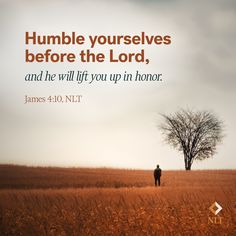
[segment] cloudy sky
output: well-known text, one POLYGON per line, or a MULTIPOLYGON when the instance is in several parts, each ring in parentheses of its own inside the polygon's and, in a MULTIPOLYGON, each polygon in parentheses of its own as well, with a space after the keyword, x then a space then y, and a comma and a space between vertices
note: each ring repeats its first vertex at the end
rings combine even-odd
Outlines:
MULTIPOLYGON (((0 1, 0 28, 1 32, 0 43, 1 76, 0 83, 0 146, 0 163, 8 163, 34 165, 111 167, 153 169, 158 162, 163 169, 185 169, 182 155, 164 143, 160 132, 157 127, 161 123, 160 113, 172 113, 181 108, 189 108, 197 110, 209 110, 215 112, 225 123, 225 136, 223 144, 218 147, 218 152, 213 158, 192 164, 194 169, 236 168, 234 144, 236 139, 235 108, 236 93, 235 66, 236 56, 235 47, 236 27, 236 2, 232 0, 192 1, 177 0, 161 1, 128 0, 116 1, 109 0, 91 1, 11 1, 0 1), (120 51, 140 51, 143 47, 151 64, 129 63, 125 64, 93 63, 38 63, 25 64, 24 59, 25 46, 24 39, 25 31, 36 31, 40 34, 57 34, 64 31, 69 33, 73 31, 86 36, 98 34, 111 35, 139 34, 143 31, 151 35, 172 35, 172 44, 168 46, 122 46, 113 48, 120 51), (54 73, 62 73, 71 70, 86 70, 90 73, 135 73, 137 70, 142 73, 163 73, 163 82, 126 83, 122 82, 115 85, 111 83, 78 84, 74 82, 27 82, 23 80, 27 73, 38 73, 42 70, 54 73), (24 96, 68 95, 66 94, 82 94, 83 98, 80 104, 24 104, 24 96)), ((78 52, 80 46, 53 46, 52 50, 78 52)), ((49 47, 28 47, 32 50, 44 50, 49 47)), ((101 46, 95 50, 107 52, 108 48, 101 46)))

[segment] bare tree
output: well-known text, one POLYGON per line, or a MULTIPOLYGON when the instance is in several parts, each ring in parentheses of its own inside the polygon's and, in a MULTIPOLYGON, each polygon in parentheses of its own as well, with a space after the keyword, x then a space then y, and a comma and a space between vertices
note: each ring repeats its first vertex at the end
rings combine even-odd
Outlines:
POLYGON ((191 170, 191 167, 194 160, 202 160, 211 157, 216 151, 216 147, 218 143, 220 143, 223 137, 222 133, 223 127, 223 122, 218 119, 214 114, 208 111, 198 111, 196 112, 188 110, 181 110, 171 115, 162 115, 165 121, 159 126, 165 136, 165 140, 172 146, 183 152, 184 156, 185 168, 187 170, 191 170))

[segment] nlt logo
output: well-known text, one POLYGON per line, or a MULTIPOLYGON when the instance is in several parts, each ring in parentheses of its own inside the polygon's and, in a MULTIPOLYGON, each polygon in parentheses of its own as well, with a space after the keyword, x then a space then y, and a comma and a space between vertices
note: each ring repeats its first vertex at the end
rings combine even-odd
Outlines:
POLYGON ((209 210, 216 216, 212 217, 208 217, 208 224, 222 224, 222 217, 218 216, 218 214, 222 209, 222 207, 216 202, 214 202, 209 208, 209 210))

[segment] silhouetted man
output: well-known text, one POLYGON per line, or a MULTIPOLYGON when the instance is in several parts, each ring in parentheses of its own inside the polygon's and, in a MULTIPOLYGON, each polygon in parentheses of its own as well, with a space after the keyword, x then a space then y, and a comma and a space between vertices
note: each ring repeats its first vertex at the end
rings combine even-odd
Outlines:
POLYGON ((157 165, 157 167, 154 171, 155 186, 157 186, 157 180, 158 182, 158 186, 160 186, 161 171, 161 168, 160 170, 159 165, 157 165))

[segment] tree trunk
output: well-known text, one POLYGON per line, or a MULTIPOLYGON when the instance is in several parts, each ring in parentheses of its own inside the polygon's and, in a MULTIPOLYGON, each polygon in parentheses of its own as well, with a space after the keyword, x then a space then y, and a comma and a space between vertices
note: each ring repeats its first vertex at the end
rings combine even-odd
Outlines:
POLYGON ((184 168, 188 171, 189 170, 191 170, 191 166, 188 166, 184 168))
POLYGON ((191 166, 192 162, 191 164, 191 158, 186 156, 185 159, 185 169, 186 171, 191 170, 191 166))

